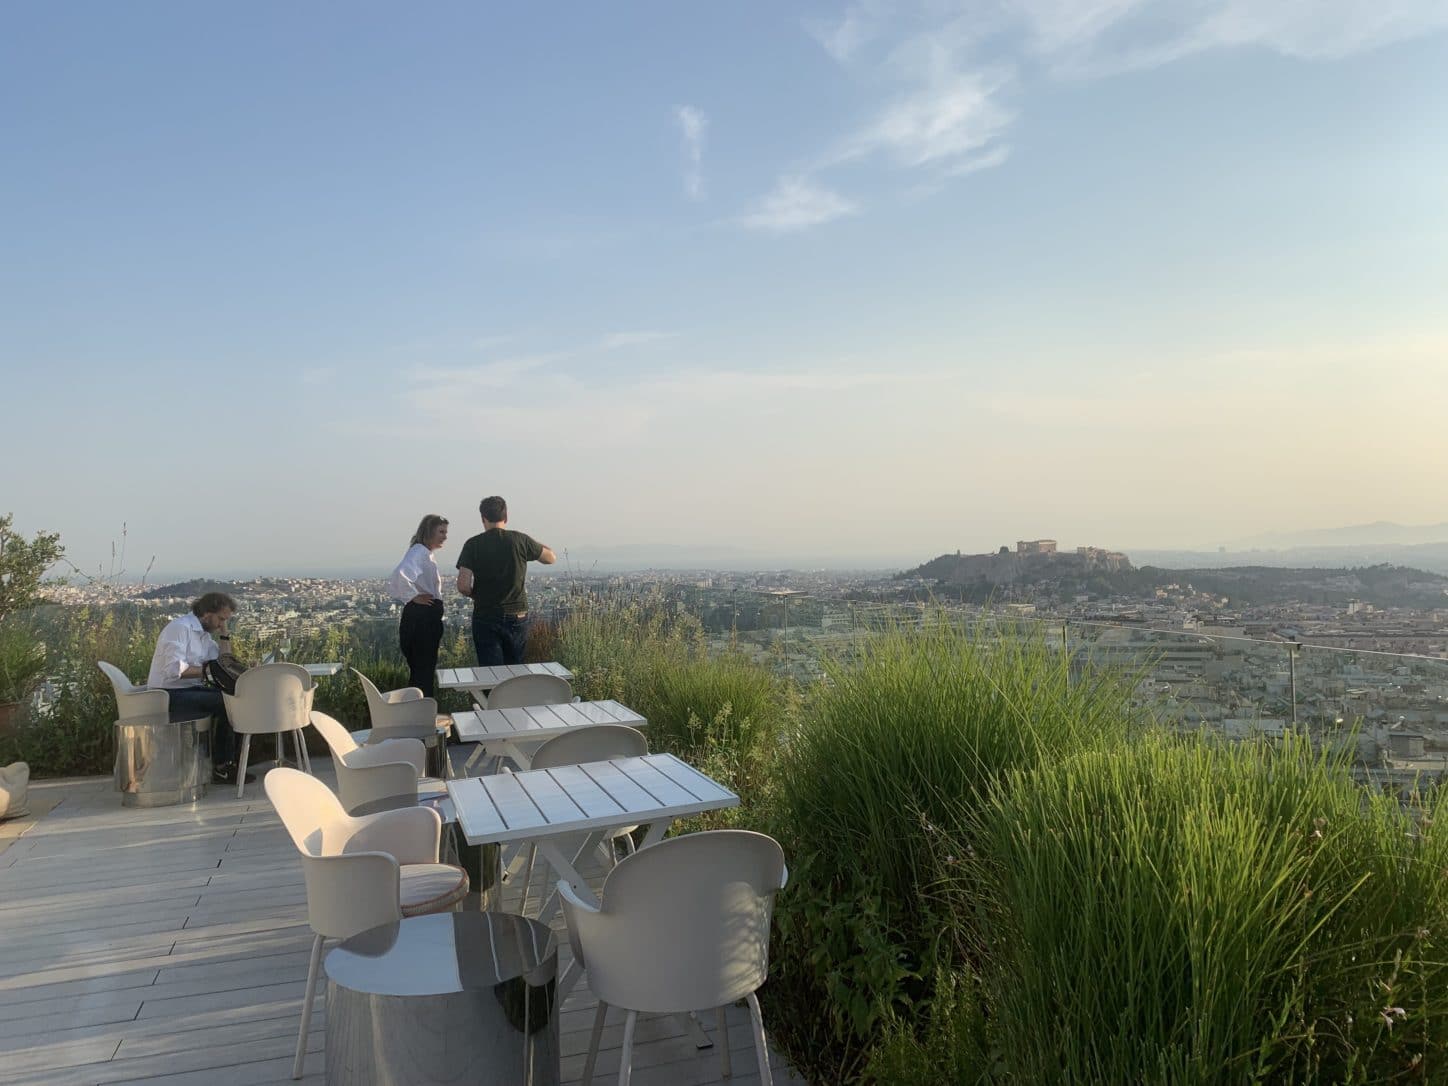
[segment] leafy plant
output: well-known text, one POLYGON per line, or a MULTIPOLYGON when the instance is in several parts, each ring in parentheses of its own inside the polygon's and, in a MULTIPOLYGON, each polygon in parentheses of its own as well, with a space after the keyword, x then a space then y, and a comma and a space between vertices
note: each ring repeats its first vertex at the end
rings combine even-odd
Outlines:
POLYGON ((38 532, 31 540, 13 530, 13 514, 0 515, 0 620, 33 606, 40 599, 40 583, 46 572, 63 557, 64 552, 58 533, 38 532))
POLYGON ((24 702, 31 695, 43 676, 46 665, 45 647, 25 625, 12 621, 0 622, 0 703, 24 702))

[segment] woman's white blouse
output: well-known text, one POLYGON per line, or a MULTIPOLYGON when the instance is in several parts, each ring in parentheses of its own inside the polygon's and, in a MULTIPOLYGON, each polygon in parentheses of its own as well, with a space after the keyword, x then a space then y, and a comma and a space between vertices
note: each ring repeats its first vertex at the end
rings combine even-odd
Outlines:
POLYGON ((399 602, 406 603, 420 593, 427 593, 438 599, 442 598, 441 578, 432 550, 422 544, 412 544, 390 577, 388 586, 391 597, 399 602))

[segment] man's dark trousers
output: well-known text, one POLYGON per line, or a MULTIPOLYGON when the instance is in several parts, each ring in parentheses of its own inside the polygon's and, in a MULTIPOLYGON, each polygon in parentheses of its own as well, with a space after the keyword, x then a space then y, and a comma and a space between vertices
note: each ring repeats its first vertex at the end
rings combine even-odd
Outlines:
POLYGON ((209 716, 212 720, 211 739, 211 755, 214 766, 230 765, 234 759, 234 735, 226 711, 222 692, 219 688, 198 686, 168 690, 169 718, 172 722, 196 719, 209 716))
POLYGON ((526 650, 527 630, 527 616, 502 616, 494 618, 482 618, 475 615, 472 620, 472 633, 479 666, 492 666, 523 663, 526 650))

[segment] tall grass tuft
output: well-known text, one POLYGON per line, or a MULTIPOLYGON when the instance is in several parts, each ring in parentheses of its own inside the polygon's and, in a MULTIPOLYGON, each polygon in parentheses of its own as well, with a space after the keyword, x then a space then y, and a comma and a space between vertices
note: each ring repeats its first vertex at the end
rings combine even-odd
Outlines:
POLYGON ((1107 673, 1071 674, 1069 663, 1042 636, 1027 629, 1010 638, 976 636, 941 620, 917 630, 900 629, 862 641, 852 661, 830 665, 823 687, 810 693, 802 718, 781 752, 773 827, 790 857, 794 884, 776 908, 782 938, 776 943, 775 1006, 820 1006, 826 1014, 785 1020, 793 1051, 817 1054, 820 1063, 805 1070, 820 1081, 836 1081, 858 1075, 868 1051, 889 1022, 928 1022, 932 998, 943 977, 966 965, 967 938, 936 897, 938 840, 964 836, 968 817, 1006 773, 1123 742, 1133 726, 1128 684, 1107 673))
POLYGON ((1448 835, 1428 809, 1417 820, 1394 800, 1356 788, 1343 765, 1313 753, 1305 740, 1291 739, 1280 748, 1222 745, 1157 736, 1128 747, 1085 752, 1011 774, 973 821, 979 862, 954 888, 957 915, 965 921, 986 903, 988 937, 981 948, 989 1007, 1014 1080, 1044 1083, 1428 1082, 1448 1080, 1448 965, 1443 956, 1448 900, 1448 835))

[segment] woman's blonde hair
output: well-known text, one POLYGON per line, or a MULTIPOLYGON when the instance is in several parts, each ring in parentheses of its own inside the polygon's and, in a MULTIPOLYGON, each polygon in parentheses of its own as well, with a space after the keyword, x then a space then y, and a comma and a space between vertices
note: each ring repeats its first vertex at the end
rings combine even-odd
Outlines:
POLYGON ((422 518, 415 533, 410 541, 412 545, 420 544, 427 546, 431 536, 438 527, 449 523, 447 518, 434 514, 428 514, 422 518))

